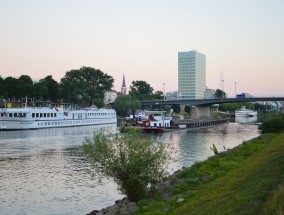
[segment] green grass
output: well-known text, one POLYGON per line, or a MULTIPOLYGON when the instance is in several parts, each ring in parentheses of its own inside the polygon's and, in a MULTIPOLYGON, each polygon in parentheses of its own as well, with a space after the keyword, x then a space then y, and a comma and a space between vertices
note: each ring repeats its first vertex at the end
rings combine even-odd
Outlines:
POLYGON ((226 153, 221 153, 201 163, 197 163, 190 168, 180 172, 177 177, 187 182, 179 184, 173 182, 170 192, 171 199, 167 201, 163 201, 158 196, 152 201, 143 201, 139 202, 140 210, 139 214, 176 214, 180 215, 187 214, 275 214, 280 215, 284 214, 284 133, 279 134, 267 134, 257 139, 250 143, 244 143, 238 147, 226 153), (180 204, 175 200, 180 197, 185 199, 184 203, 180 204), (204 174, 208 177, 208 181, 201 180, 204 174), (198 180, 189 180, 193 178, 198 178, 198 180))

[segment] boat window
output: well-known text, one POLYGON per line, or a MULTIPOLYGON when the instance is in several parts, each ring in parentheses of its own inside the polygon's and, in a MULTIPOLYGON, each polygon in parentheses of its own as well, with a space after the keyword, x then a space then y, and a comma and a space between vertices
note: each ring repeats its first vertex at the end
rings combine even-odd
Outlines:
POLYGON ((56 117, 56 113, 54 113, 54 117, 56 117))
POLYGON ((53 117, 53 113, 51 113, 51 117, 53 117))
POLYGON ((38 118, 39 117, 39 113, 36 113, 36 117, 38 118))
POLYGON ((34 118, 35 117, 35 113, 32 113, 32 117, 34 118))
POLYGON ((23 117, 26 117, 26 113, 23 113, 23 117))
POLYGON ((14 117, 17 117, 17 113, 14 113, 14 117))
POLYGON ((44 113, 44 117, 46 117, 46 113, 44 113))
POLYGON ((50 113, 47 113, 47 117, 50 117, 50 113))
POLYGON ((43 117, 43 115, 44 114, 40 113, 40 117, 43 117))

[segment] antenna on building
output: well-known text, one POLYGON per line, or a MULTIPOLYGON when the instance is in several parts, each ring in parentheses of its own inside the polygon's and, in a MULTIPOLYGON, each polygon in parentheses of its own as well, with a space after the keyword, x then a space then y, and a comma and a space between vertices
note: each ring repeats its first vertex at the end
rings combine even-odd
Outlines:
POLYGON ((223 78, 224 74, 223 69, 220 74, 220 80, 219 81, 220 85, 220 89, 222 89, 223 87, 224 76, 223 78))

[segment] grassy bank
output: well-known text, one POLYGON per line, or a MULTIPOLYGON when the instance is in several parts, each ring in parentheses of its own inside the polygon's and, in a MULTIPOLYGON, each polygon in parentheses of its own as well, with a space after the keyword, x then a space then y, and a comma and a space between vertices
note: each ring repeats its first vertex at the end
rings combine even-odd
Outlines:
POLYGON ((181 171, 173 177, 169 177, 167 183, 171 185, 162 192, 158 192, 154 191, 150 199, 141 201, 138 203, 140 210, 138 214, 237 214, 284 214, 284 133, 278 134, 267 134, 250 142, 245 142, 240 146, 225 153, 221 153, 203 162, 197 163, 190 168, 181 171))

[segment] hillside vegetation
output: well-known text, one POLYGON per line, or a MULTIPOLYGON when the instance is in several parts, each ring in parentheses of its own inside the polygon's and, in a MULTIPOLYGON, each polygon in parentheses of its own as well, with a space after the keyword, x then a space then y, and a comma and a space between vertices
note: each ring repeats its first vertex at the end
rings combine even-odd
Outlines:
POLYGON ((234 149, 216 155, 203 162, 197 163, 191 167, 181 171, 168 178, 165 183, 171 184, 164 191, 158 190, 154 190, 149 198, 138 203, 140 209, 138 214, 176 214, 180 215, 187 214, 275 214, 279 215, 284 214, 284 133, 266 134, 252 141, 246 142, 234 149))

